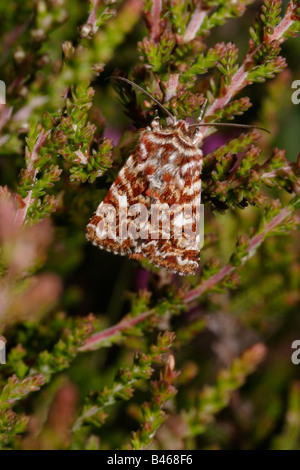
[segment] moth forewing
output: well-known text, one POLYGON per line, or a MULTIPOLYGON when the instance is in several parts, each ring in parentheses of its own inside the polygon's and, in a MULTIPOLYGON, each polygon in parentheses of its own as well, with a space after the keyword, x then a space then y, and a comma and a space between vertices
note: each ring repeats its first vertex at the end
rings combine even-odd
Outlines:
POLYGON ((137 147, 127 161, 87 226, 87 238, 101 248, 114 253, 134 257, 142 255, 155 265, 183 275, 195 274, 199 265, 200 242, 199 237, 200 212, 201 173, 203 157, 202 151, 196 146, 200 139, 191 136, 187 123, 181 120, 163 128, 155 119, 152 127, 141 131, 137 147), (112 228, 109 224, 116 224, 112 228))

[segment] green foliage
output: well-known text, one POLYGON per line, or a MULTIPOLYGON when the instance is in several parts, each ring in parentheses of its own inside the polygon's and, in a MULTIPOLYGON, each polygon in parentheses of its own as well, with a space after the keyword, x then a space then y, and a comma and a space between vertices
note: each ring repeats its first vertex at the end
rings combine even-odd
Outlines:
POLYGON ((300 398, 299 381, 292 384, 289 396, 288 409, 286 415, 285 424, 281 435, 277 436, 274 440, 273 446, 273 450, 299 450, 299 433, 300 429, 299 416, 300 398))
MULTIPOLYGON (((84 406, 82 411, 74 426, 74 430, 77 432, 84 423, 92 424, 95 426, 101 426, 105 422, 107 415, 103 410, 107 407, 112 405, 118 401, 126 401, 132 398, 134 391, 134 387, 142 380, 149 380, 153 372, 152 364, 163 364, 163 355, 167 353, 171 346, 174 340, 174 336, 170 333, 166 331, 163 335, 158 336, 157 344, 150 347, 148 354, 136 353, 133 366, 124 370, 120 370, 116 379, 111 388, 104 387, 102 391, 95 393, 89 398, 84 406)), ((161 408, 160 406, 167 398, 161 400, 160 391, 156 390, 155 396, 160 399, 162 403, 155 403, 155 398, 153 398, 154 402, 153 416, 153 422, 157 419, 160 423, 161 408)), ((164 382, 164 375, 161 379, 162 385, 164 382)), ((135 449, 136 447, 133 443, 135 449)))
POLYGON ((175 361, 173 356, 169 356, 164 368, 161 372, 159 379, 150 383, 151 401, 143 404, 141 408, 141 415, 140 419, 142 426, 140 430, 134 433, 131 441, 132 449, 137 450, 145 449, 152 441, 156 432, 162 425, 166 418, 163 408, 167 401, 171 399, 177 392, 176 388, 171 384, 174 382, 178 375, 173 369, 174 365, 173 362, 175 361))
POLYGON ((188 431, 185 437, 198 435, 206 432, 214 417, 218 413, 228 405, 235 390, 239 389, 244 383, 247 376, 253 372, 264 357, 266 352, 264 345, 258 343, 244 353, 241 357, 234 360, 229 369, 222 370, 218 373, 215 386, 205 386, 194 399, 190 405, 190 409, 182 411, 182 418, 186 423, 188 431))
POLYGON ((66 99, 65 109, 60 117, 52 119, 52 146, 50 150, 52 154, 57 154, 70 164, 69 169, 71 181, 85 182, 88 180, 93 183, 96 178, 101 176, 111 165, 110 159, 112 146, 111 140, 103 138, 101 143, 98 142, 95 134, 97 130, 96 126, 88 122, 88 112, 92 105, 92 101, 94 94, 93 88, 82 89, 78 88, 72 91, 71 99, 66 99))
POLYGON ((2 38, 0 45, 1 78, 7 85, 7 105, 0 105, 0 334, 7 347, 7 364, 0 364, 0 448, 5 449, 227 449, 299 449, 299 383, 295 380, 297 371, 290 361, 290 346, 299 328, 300 284, 298 224, 300 161, 294 151, 298 127, 285 141, 283 135, 299 117, 297 108, 291 104, 291 83, 299 77, 299 41, 293 41, 300 29, 300 3, 291 1, 285 9, 280 0, 265 0, 261 6, 251 0, 157 1, 27 0, 1 4, 2 38), (136 143, 137 134, 123 118, 124 113, 139 129, 149 124, 158 110, 162 124, 168 124, 163 112, 124 82, 104 80, 121 72, 157 98, 177 119, 195 118, 206 101, 203 132, 202 202, 205 206, 205 243, 201 253, 201 270, 196 277, 180 278, 142 261, 121 260, 111 254, 99 254, 84 238, 85 225, 136 143), (217 134, 215 123, 245 115, 250 109, 248 122, 270 129, 270 136, 253 129, 243 133, 217 134), (257 13, 253 23, 245 14, 248 10, 257 13), (123 103, 122 113, 117 98, 123 103))

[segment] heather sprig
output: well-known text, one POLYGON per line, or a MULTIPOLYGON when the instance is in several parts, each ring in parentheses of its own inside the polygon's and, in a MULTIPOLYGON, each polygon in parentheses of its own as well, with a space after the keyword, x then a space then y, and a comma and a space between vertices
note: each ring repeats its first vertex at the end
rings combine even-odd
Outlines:
POLYGON ((86 182, 88 180, 93 183, 96 178, 102 175, 111 165, 111 158, 112 143, 110 139, 96 137, 97 128, 95 124, 91 124, 88 120, 88 112, 91 108, 94 95, 94 91, 91 87, 73 89, 71 97, 66 100, 65 108, 60 117, 52 119, 52 145, 51 152, 55 153, 63 157, 65 161, 69 163, 70 181, 86 182))
MULTIPOLYGON (((18 375, 15 374, 7 378, 7 383, 1 387, 0 396, 0 444, 4 447, 12 440, 21 433, 25 431, 28 423, 28 418, 23 415, 18 415, 12 411, 12 407, 19 401, 24 399, 30 394, 37 391, 51 381, 54 375, 68 368, 79 352, 79 348, 93 332, 93 318, 88 318, 83 320, 79 320, 73 326, 73 330, 65 331, 63 337, 54 347, 51 352, 47 351, 42 351, 35 360, 35 364, 30 367, 26 363, 26 350, 20 345, 13 349, 8 358, 8 362, 10 366, 18 375)), ((3 380, 0 381, 2 386, 3 380)))
MULTIPOLYGON (((163 357, 170 349, 174 340, 174 335, 166 330, 163 334, 158 334, 157 343, 151 346, 147 354, 141 353, 136 353, 134 359, 134 363, 131 368, 121 369, 113 384, 110 388, 105 387, 101 391, 92 393, 86 402, 74 426, 74 431, 78 431, 84 424, 92 424, 95 426, 100 426, 105 422, 107 417, 106 408, 114 404, 119 401, 126 401, 132 398, 135 388, 140 380, 149 380, 153 373, 153 365, 162 365, 164 361, 163 357)), ((171 381, 172 372, 168 370, 168 377, 171 381)), ((160 406, 155 412, 160 416, 160 406)), ((158 385, 153 385, 154 388, 158 385)))
POLYGON ((20 435, 26 431, 28 424, 29 418, 23 414, 18 414, 14 412, 10 409, 0 411, 0 446, 2 450, 9 449, 13 447, 17 450, 19 447, 20 435))
POLYGON ((20 172, 19 194, 23 200, 18 215, 19 223, 29 221, 33 223, 45 217, 56 210, 58 202, 56 194, 49 194, 55 184, 60 181, 61 174, 64 168, 70 173, 70 181, 84 182, 88 180, 94 182, 96 178, 102 175, 105 170, 111 166, 111 156, 112 144, 111 140, 97 136, 97 127, 88 121, 88 112, 92 105, 94 90, 90 87, 73 89, 71 97, 66 99, 65 106, 60 115, 45 115, 43 123, 33 128, 27 139, 26 160, 26 168, 20 172), (64 159, 67 165, 63 164, 60 157, 64 159))
POLYGON ((234 392, 240 388, 245 382, 247 376, 253 373, 264 359, 266 355, 266 349, 263 344, 257 343, 249 349, 244 352, 240 357, 234 360, 228 369, 222 369, 217 376, 215 386, 206 386, 199 392, 190 405, 190 410, 183 410, 181 416, 186 425, 185 438, 198 435, 204 433, 209 425, 213 422, 215 415, 228 406, 234 392))
POLYGON ((290 344, 299 328, 298 322, 300 274, 298 229, 300 160, 295 150, 297 133, 290 123, 297 122, 298 107, 291 104, 291 82, 298 76, 296 37, 300 29, 300 3, 291 0, 286 9, 280 0, 266 0, 258 5, 251 0, 185 0, 130 0, 125 2, 105 0, 27 0, 17 6, 13 3, 0 6, 4 34, 0 46, 1 77, 7 84, 7 105, 0 105, 0 336, 7 348, 6 364, 0 364, 0 447, 4 449, 142 449, 263 448, 286 449, 299 447, 299 385, 295 381, 296 367, 290 361, 290 344), (146 261, 124 260, 85 244, 85 225, 135 146, 137 132, 130 128, 132 122, 138 130, 150 124, 158 110, 163 127, 170 122, 154 103, 123 82, 104 79, 113 75, 128 76, 165 105, 175 117, 194 122, 207 98, 204 121, 212 126, 202 128, 204 158, 201 179, 201 201, 205 207, 205 238, 198 275, 182 278, 152 266, 146 261), (228 120, 242 123, 247 112, 252 123, 270 130, 269 136, 257 130, 218 132, 213 122, 228 120), (247 11, 258 13, 251 25, 247 11), (268 360, 261 374, 259 366, 266 356, 268 360))
POLYGON ((156 433, 167 417, 163 408, 167 401, 176 395, 177 391, 173 384, 179 374, 179 373, 174 370, 175 364, 175 360, 173 355, 169 355, 164 366, 160 372, 160 376, 158 380, 150 381, 151 401, 143 403, 141 410, 141 415, 140 419, 141 423, 141 428, 137 431, 133 433, 131 445, 134 450, 142 450, 147 448, 154 441, 156 433))
MULTIPOLYGON (((169 300, 164 300, 152 309, 147 311, 127 315, 120 323, 103 331, 93 334, 81 349, 82 351, 95 349, 121 341, 123 333, 127 334, 135 328, 152 317, 163 314, 175 315, 185 310, 187 304, 194 302, 197 298, 201 298, 205 293, 218 292, 237 287, 238 280, 235 271, 240 267, 244 265, 255 255, 265 239, 277 233, 285 234, 287 230, 295 230, 299 224, 299 219, 293 212, 299 208, 299 197, 296 196, 291 202, 290 205, 282 209, 278 203, 271 204, 265 211, 261 224, 256 234, 251 237, 238 237, 236 245, 236 250, 232 255, 229 264, 222 266, 218 261, 211 259, 203 266, 200 278, 194 286, 187 291, 183 289, 181 297, 176 297, 176 309, 169 300)), ((183 336, 185 331, 193 330, 193 323, 179 334, 179 338, 183 336)), ((203 323, 197 326, 199 319, 197 318, 195 322, 195 327, 200 332, 203 328, 203 323)), ((187 341, 190 336, 187 332, 187 341)))

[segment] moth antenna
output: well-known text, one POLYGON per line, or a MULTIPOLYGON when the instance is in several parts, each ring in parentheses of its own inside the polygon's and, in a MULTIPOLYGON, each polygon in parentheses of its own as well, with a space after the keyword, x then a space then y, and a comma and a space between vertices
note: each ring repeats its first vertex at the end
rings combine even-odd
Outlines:
POLYGON ((268 130, 264 128, 256 126, 244 124, 240 124, 234 123, 236 124, 226 123, 200 123, 196 124, 192 124, 188 127, 197 127, 204 126, 209 127, 207 126, 214 127, 222 127, 220 126, 227 127, 245 128, 252 129, 257 129, 265 132, 269 134, 271 134, 272 133, 268 130))
POLYGON ((146 95, 147 97, 153 101, 170 117, 171 117, 174 122, 176 121, 176 119, 160 102, 145 90, 141 87, 130 80, 126 78, 118 76, 111 76, 107 78, 110 79, 117 79, 125 82, 129 84, 133 87, 135 88, 146 95))

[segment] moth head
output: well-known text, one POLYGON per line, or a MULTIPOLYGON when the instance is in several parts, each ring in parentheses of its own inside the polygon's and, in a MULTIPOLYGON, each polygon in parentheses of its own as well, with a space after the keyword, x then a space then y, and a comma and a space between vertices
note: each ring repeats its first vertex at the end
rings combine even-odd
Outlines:
POLYGON ((203 135, 201 131, 201 127, 200 126, 190 125, 187 121, 183 120, 179 120, 170 124, 170 129, 173 129, 181 134, 183 138, 187 138, 195 145, 203 144, 202 143, 203 139, 203 135))

